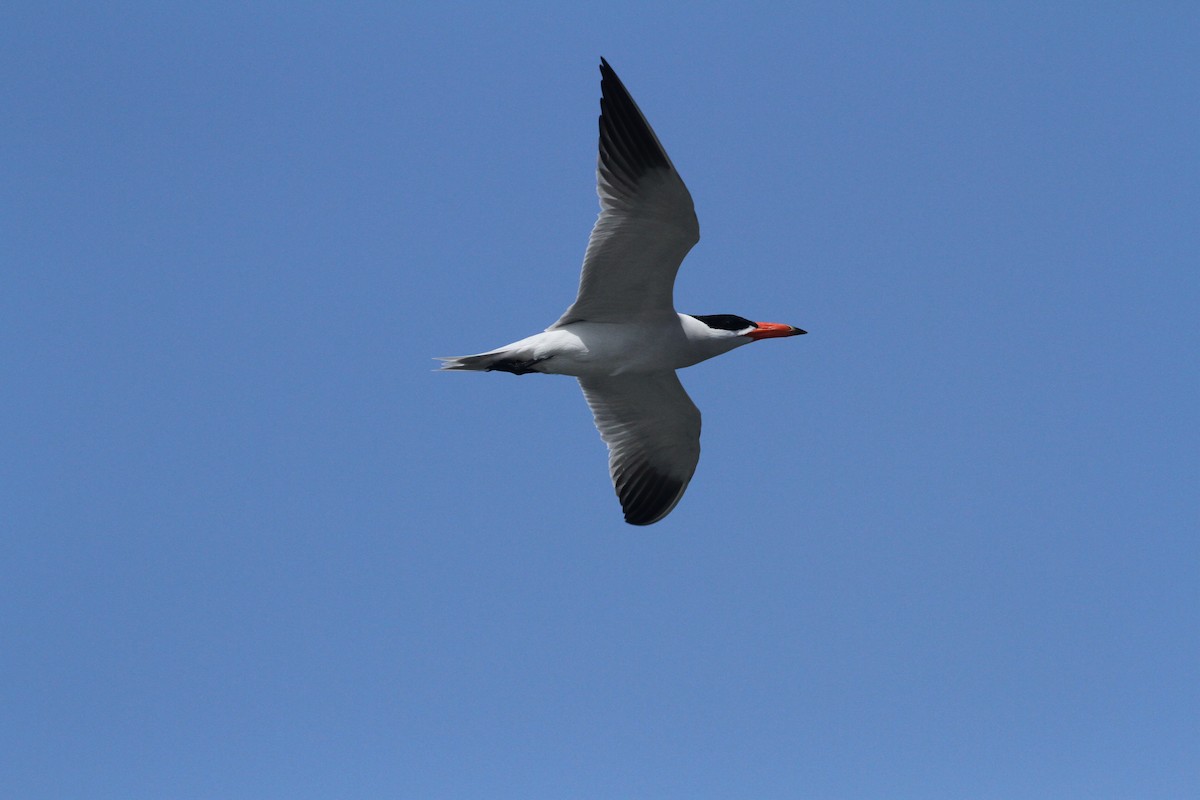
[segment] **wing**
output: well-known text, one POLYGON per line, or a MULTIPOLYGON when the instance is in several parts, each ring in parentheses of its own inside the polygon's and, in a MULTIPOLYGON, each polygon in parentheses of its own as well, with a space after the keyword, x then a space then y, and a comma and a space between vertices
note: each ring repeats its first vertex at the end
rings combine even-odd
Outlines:
POLYGON ((578 321, 620 322, 673 313, 673 283, 682 260, 699 239, 699 228, 690 194, 642 113, 610 66, 601 59, 602 88, 597 185, 601 209, 586 250, 577 300, 551 328, 578 321))
POLYGON ((674 371, 658 373, 597 378, 578 378, 594 417, 596 426, 609 449, 610 474, 627 522, 634 525, 649 525, 665 517, 680 500, 696 469, 700 452, 701 414, 685 391, 674 371))

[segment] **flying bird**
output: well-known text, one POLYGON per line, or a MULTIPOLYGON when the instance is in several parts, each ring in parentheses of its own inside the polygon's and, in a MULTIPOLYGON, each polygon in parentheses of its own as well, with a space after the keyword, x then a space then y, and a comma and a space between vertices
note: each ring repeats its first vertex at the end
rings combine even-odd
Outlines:
POLYGON ((576 376, 608 450, 611 477, 627 523, 648 526, 666 517, 681 499, 696 469, 700 452, 701 415, 677 378, 676 371, 758 340, 799 335, 807 332, 788 324, 757 322, 733 314, 691 315, 675 312, 672 289, 682 260, 699 239, 699 227, 690 193, 646 119, 612 68, 602 57, 597 186, 601 210, 586 248, 577 299, 546 331, 481 354, 440 359, 444 370, 501 371, 519 375, 538 373, 576 376))

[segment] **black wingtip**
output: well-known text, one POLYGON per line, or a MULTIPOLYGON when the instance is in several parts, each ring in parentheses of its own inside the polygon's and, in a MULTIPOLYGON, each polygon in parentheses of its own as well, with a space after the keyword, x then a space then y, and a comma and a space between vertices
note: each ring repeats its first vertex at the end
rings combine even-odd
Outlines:
POLYGON ((681 497, 686 486, 686 482, 648 470, 617 489, 626 523, 637 526, 645 526, 658 522, 671 512, 681 497))
POLYGON ((599 153, 602 171, 611 182, 621 185, 630 192, 645 173, 656 169, 671 169, 670 161, 654 133, 625 86, 605 59, 601 58, 601 114, 599 120, 599 153))

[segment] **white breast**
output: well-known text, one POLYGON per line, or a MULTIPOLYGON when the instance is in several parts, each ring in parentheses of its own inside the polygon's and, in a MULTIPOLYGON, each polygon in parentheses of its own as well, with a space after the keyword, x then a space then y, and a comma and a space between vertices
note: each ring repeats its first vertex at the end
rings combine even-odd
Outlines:
POLYGON ((617 323, 575 322, 530 337, 501 349, 516 358, 539 361, 537 371, 581 377, 598 377, 659 372, 686 367, 730 350, 749 341, 740 337, 714 336, 708 327, 686 315, 673 315, 669 317, 650 321, 617 323))

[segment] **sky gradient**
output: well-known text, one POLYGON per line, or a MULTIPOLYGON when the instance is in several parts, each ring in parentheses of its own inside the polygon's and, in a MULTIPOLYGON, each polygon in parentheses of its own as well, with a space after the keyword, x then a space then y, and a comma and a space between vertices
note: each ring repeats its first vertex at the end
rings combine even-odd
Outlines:
POLYGON ((13 4, 0 23, 0 419, 0 796, 16 798, 971 798, 1193 798, 1200 795, 1200 373, 1197 368, 1200 234, 1200 16, 1190 4, 802 4, 782 13, 769 4, 428 4, 13 4), (647 529, 625 526, 607 475, 605 449, 571 378, 434 373, 432 357, 480 352, 544 329, 571 303, 596 205, 594 182, 600 56, 607 57, 647 116, 693 194, 703 236, 679 273, 677 308, 797 324, 809 336, 756 344, 680 373, 705 418, 700 466, 685 498, 666 520, 647 529))

